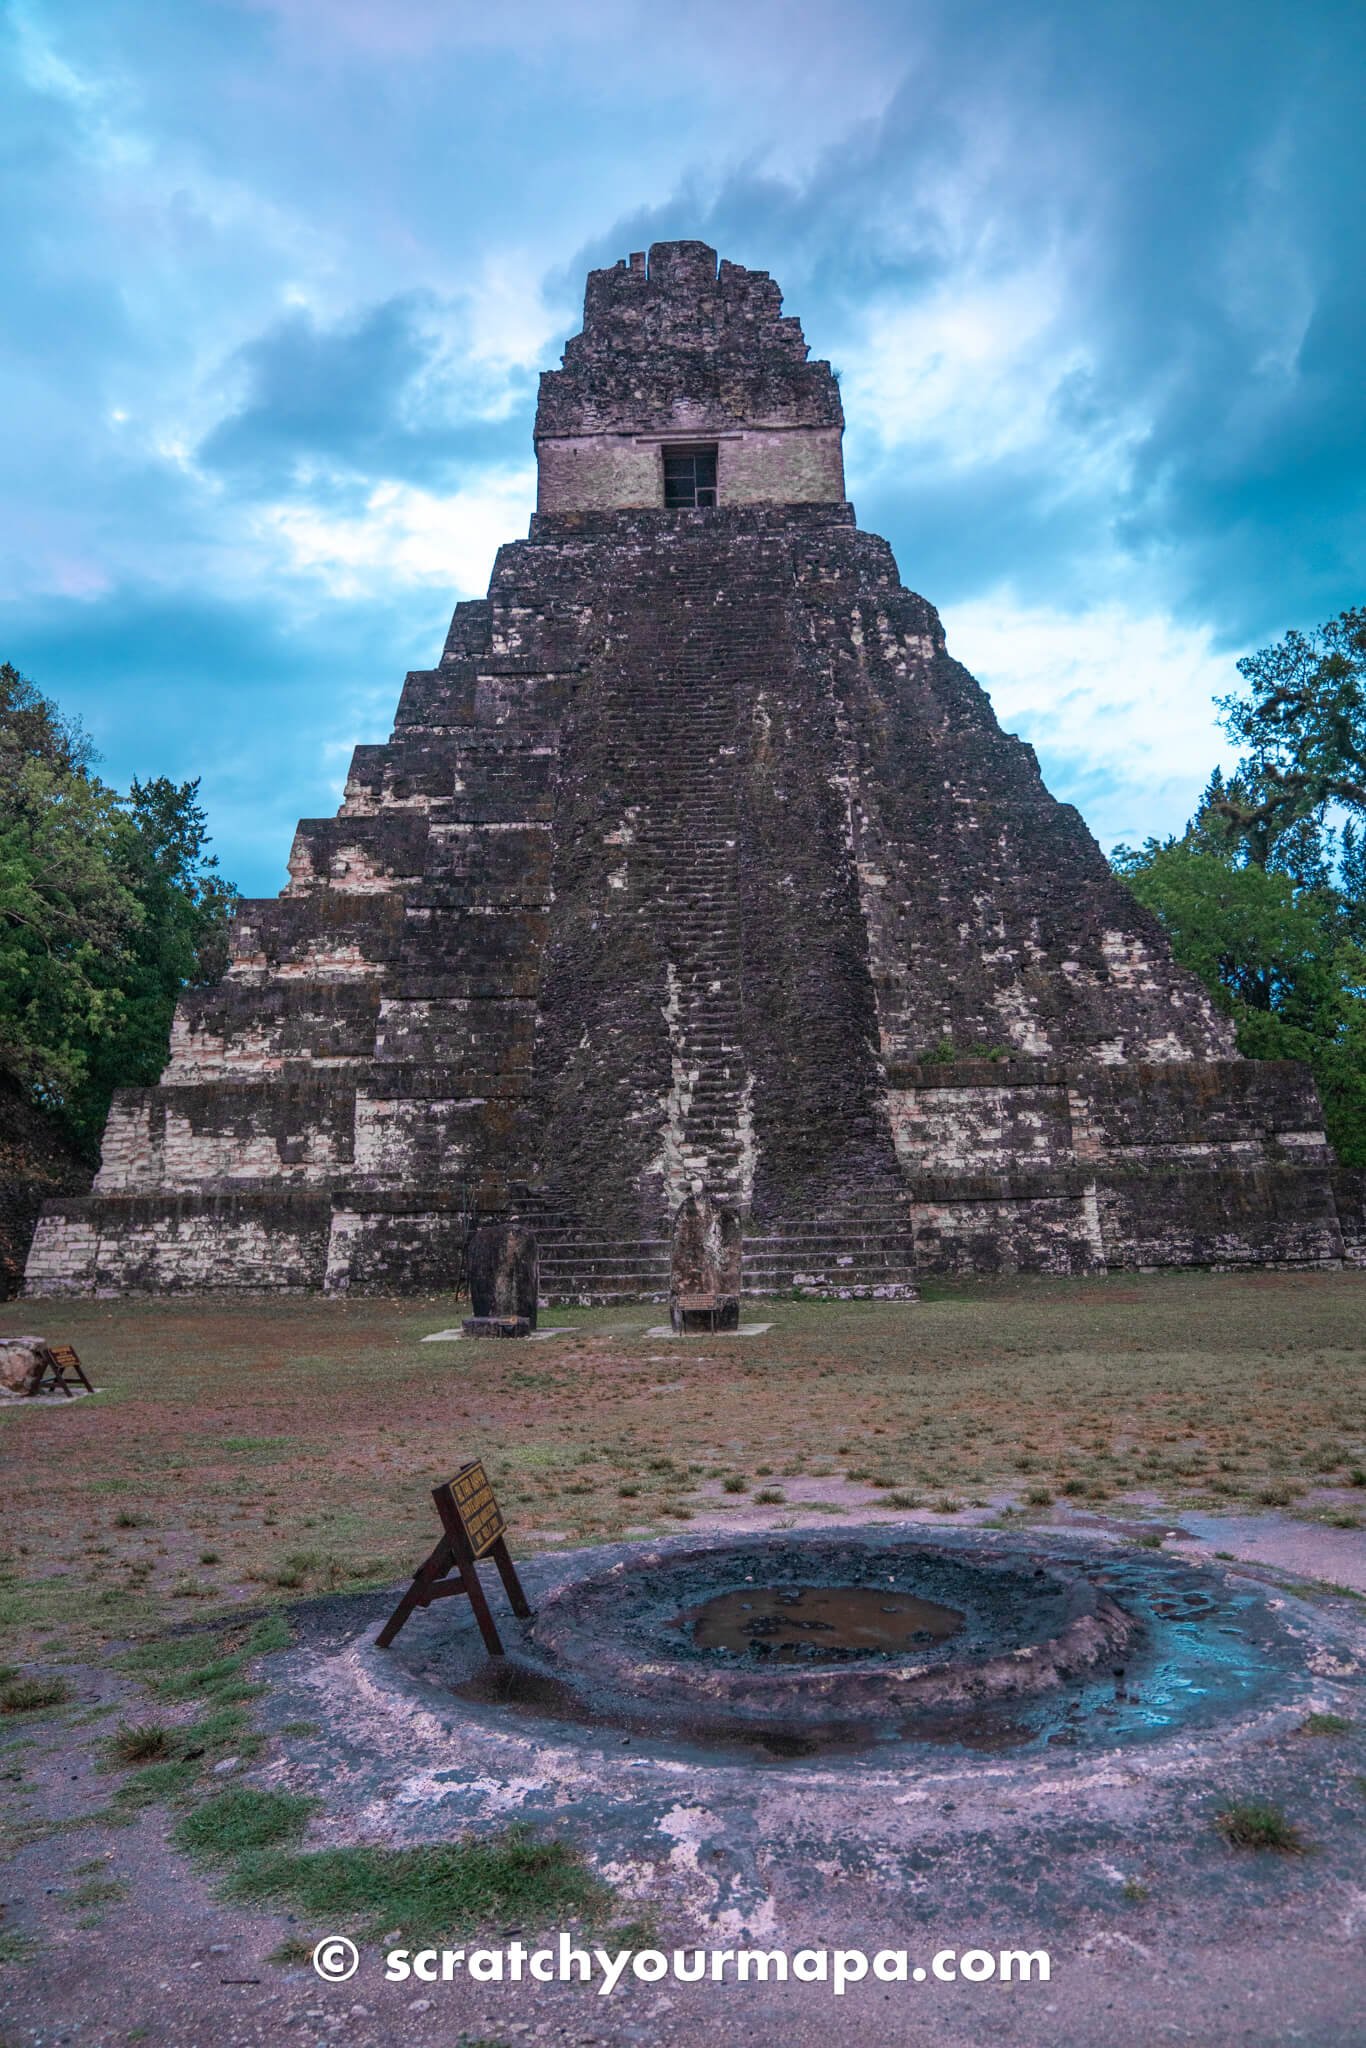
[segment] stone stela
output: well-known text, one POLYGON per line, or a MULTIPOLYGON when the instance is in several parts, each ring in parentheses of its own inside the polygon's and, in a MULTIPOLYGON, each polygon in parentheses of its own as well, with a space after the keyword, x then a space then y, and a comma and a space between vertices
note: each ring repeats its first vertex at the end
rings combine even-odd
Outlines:
MULTIPOLYGON (((31 1293, 449 1292, 464 1269, 471 1186, 503 1191, 507 1219, 536 1233, 545 1303, 624 1303, 670 1296, 674 1217, 696 1179, 744 1224, 744 1292, 914 1301, 919 1276, 1197 1266, 1338 1265, 1361 1228, 1361 1194, 1328 1149, 1313 1080, 1301 1064, 1241 1058, 1231 1026, 1110 866, 1078 812, 1049 794, 1032 748, 1000 727, 986 694, 948 650, 942 621, 845 497, 840 386, 767 275, 688 240, 661 243, 588 275, 582 328, 541 381, 534 426, 539 502, 527 536, 500 548, 486 598, 458 604, 436 665, 406 675, 390 739, 357 748, 339 813, 300 822, 282 895, 238 905, 225 979, 182 995, 160 1084, 114 1095, 93 1195, 46 1204, 27 1265, 31 1293)), ((494 1321, 530 1321, 526 1294, 494 1321)))
POLYGON ((412 1582, 375 1640, 378 1648, 388 1648, 414 1609, 455 1594, 468 1597, 489 1655, 503 1656, 503 1646, 477 1572, 478 1562, 486 1556, 496 1565, 515 1615, 526 1620, 532 1612, 507 1547, 504 1520, 481 1461, 465 1463, 451 1479, 434 1488, 432 1495, 444 1532, 439 1543, 413 1575, 412 1582))
POLYGON ((714 1202, 699 1180, 679 1209, 674 1224, 671 1264, 670 1321, 676 1333, 716 1330, 732 1331, 738 1328, 742 1272, 742 1226, 736 1211, 714 1202))
POLYGON ((530 1336, 536 1330, 539 1295, 539 1263, 537 1242, 533 1231, 518 1222, 504 1220, 480 1225, 472 1232, 465 1257, 473 1314, 462 1322, 463 1335, 473 1338, 514 1338, 530 1336))

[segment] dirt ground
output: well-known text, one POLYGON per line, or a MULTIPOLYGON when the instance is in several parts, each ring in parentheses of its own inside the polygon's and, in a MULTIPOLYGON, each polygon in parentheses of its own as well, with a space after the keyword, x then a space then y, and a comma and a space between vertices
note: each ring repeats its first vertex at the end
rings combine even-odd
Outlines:
MULTIPOLYGON (((421 1341, 459 1322, 457 1301, 7 1303, 0 1327, 73 1341, 100 1393, 70 1404, 0 1404, 5 1550, 0 1565, 0 1662, 21 1703, 0 1713, 0 1786, 9 1869, 0 1871, 0 2048, 78 2042, 466 2041, 681 2041, 697 2023, 667 1990, 608 2003, 549 1986, 531 2001, 451 1986, 344 1998, 293 1959, 265 1961, 292 1930, 280 1912, 225 1904, 168 1840, 175 1818, 215 1785, 270 1767, 271 1742, 233 1740, 166 1781, 164 1797, 122 1800, 108 1736, 160 1714, 127 1651, 202 1627, 219 1643, 226 1623, 330 1596, 342 1607, 406 1576, 435 1538, 429 1487, 467 1455, 485 1458, 521 1554, 672 1531, 878 1520, 1111 1527, 1200 1556, 1246 1558, 1286 1583, 1366 1593, 1366 1274, 1155 1275, 936 1289, 919 1305, 756 1303, 746 1313, 772 1327, 749 1338, 657 1338, 658 1310, 552 1312, 564 1334, 521 1345, 421 1341), (66 1691, 47 1706, 22 1705, 32 1680, 66 1691)), ((1205 1954, 1199 2005, 1162 1987, 1163 1933, 1151 1925, 1074 1958, 1049 1998, 930 1991, 913 2011, 868 1988, 849 2001, 725 1998, 705 2014, 718 2039, 789 2042, 1190 2040, 1348 2044, 1366 2028, 1333 1986, 1340 1950, 1288 1958, 1263 1939, 1223 1967, 1205 1954), (1303 1974, 1302 2024, 1257 2016, 1293 1969, 1303 1974)), ((1311 1858, 1272 1858, 1259 1868, 1292 1872, 1299 1897, 1316 1879, 1311 1858)), ((1349 1841, 1353 1780, 1337 1772, 1349 1841)), ((1353 1935, 1366 1924, 1366 1861, 1353 1935)))

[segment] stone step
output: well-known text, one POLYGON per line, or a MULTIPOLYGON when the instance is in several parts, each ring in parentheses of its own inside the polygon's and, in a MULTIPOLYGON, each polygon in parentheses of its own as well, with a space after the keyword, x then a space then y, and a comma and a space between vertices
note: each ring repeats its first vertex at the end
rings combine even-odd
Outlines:
MULTIPOLYGON (((794 1294, 811 1299, 867 1300, 874 1299, 916 1301, 919 1290, 910 1276, 881 1282, 863 1281, 844 1284, 834 1279, 824 1282, 813 1278, 808 1285, 792 1284, 784 1279, 754 1284, 742 1280, 741 1299, 758 1300, 794 1294)), ((541 1307, 606 1307, 657 1304, 662 1307, 668 1300, 667 1287, 647 1291, 638 1289, 628 1283, 618 1287, 605 1282, 574 1289, 542 1288, 541 1307)))

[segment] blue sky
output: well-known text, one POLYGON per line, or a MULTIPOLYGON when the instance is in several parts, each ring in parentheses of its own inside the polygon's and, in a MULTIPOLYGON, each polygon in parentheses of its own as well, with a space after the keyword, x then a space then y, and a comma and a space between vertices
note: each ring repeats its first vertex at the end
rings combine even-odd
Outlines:
POLYGON ((536 378, 579 324, 584 270, 665 237, 698 236, 777 277, 813 348, 842 371, 849 488, 863 525, 889 537, 907 583, 941 607, 954 651, 987 683, 1004 724, 1033 740, 1054 791, 1078 803, 1104 844, 1179 827, 1221 746, 1210 698, 1233 685, 1236 654, 1362 601, 1366 433, 1366 183, 1360 115, 1366 19, 1359 5, 887 0, 555 0, 20 0, 0 7, 0 408, 0 649, 93 731, 109 777, 199 775, 224 870, 251 894, 278 888, 296 817, 334 809, 353 742, 386 738, 404 669, 434 662, 454 599, 483 593, 497 545, 524 533, 535 490, 530 437, 536 378))

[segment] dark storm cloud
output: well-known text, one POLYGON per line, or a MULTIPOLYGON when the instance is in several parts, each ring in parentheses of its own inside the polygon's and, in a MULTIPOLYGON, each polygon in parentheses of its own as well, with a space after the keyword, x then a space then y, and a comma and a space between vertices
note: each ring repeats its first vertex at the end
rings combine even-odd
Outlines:
MULTIPOLYGON (((395 296, 329 328, 301 309, 239 348, 227 367, 245 382, 245 400, 206 436, 196 454, 207 468, 228 472, 264 491, 289 483, 303 466, 353 470, 363 476, 454 483, 452 471, 477 469, 523 457, 530 437, 526 414, 534 383, 528 372, 511 380, 511 394, 522 402, 500 419, 451 418, 454 408, 479 396, 479 379, 447 360, 431 323, 442 311, 429 293, 395 296)), ((510 380, 503 379, 497 395, 506 404, 510 380)))
MULTIPOLYGON (((256 886, 274 884, 294 813, 332 802, 346 739, 383 731, 404 663, 432 660, 452 597, 472 593, 521 518, 536 374, 577 324, 584 270, 662 238, 699 236, 779 280, 813 347, 844 372, 849 476, 863 523, 891 538, 907 579, 952 613, 1008 600, 1048 615, 1059 636, 1085 615, 1150 615, 1231 654, 1361 599, 1364 457, 1362 11, 1334 0, 1186 7, 1037 0, 848 0, 843 8, 695 0, 671 17, 634 0, 563 0, 479 17, 432 0, 344 0, 321 35, 310 1, 29 0, 0 15, 0 239, 6 262, 0 646, 99 731, 112 775, 206 772, 226 865, 256 886), (447 580, 443 507, 459 495, 447 580)), ((1074 675, 1065 715, 1048 726, 1060 784, 1092 805, 1129 774, 1123 747, 1101 749, 1105 690, 1080 728, 1074 675)), ((1192 734, 1187 782, 1204 782, 1209 738, 1192 734)), ((1046 648, 1023 693, 1045 711, 1046 648)))
POLYGON ((913 308, 956 276, 1003 277, 1038 254, 1056 251, 1065 295, 1050 348, 1084 352, 1084 368, 1041 359, 1059 439, 999 461, 965 446, 945 452, 850 413, 850 470, 862 476, 861 509, 910 545, 946 600, 1010 579, 1056 603, 1084 590, 1096 551, 1111 548, 1150 574, 1161 599, 1239 642, 1315 618, 1360 594, 1366 467, 1366 308, 1360 263, 1366 171, 1358 104, 1366 42, 1361 11, 1343 7, 1017 8, 969 4, 932 16, 933 32, 880 121, 831 151, 799 182, 742 169, 720 183, 685 182, 671 201, 630 213, 580 251, 569 269, 685 232, 775 271, 817 352, 840 362, 873 302, 913 308), (1092 490, 1075 490, 1077 461, 1119 436, 1126 451, 1092 490))

